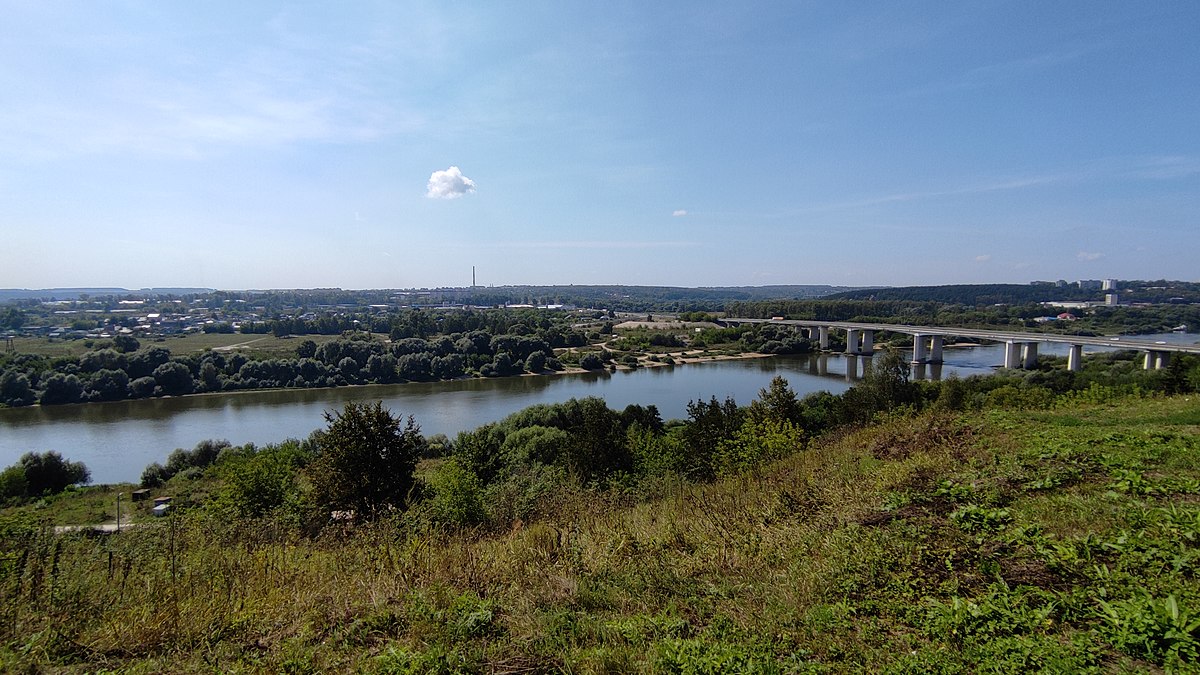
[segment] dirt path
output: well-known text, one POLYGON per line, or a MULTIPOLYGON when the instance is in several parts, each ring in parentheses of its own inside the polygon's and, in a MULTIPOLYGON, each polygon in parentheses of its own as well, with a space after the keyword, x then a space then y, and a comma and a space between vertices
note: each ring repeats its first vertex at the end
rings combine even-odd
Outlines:
POLYGON ((229 351, 249 346, 257 342, 267 339, 266 337, 261 337, 256 339, 230 345, 217 347, 213 348, 213 351, 229 351))

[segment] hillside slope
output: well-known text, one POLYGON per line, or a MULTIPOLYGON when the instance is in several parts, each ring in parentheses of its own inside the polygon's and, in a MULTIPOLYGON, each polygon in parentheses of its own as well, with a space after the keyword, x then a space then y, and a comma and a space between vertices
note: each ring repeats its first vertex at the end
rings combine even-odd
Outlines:
POLYGON ((307 541, 280 524, 258 521, 223 523, 197 516, 104 539, 61 536, 7 522, 0 553, 1 670, 44 668, 74 673, 112 667, 133 672, 764 672, 1112 672, 1194 668, 1200 656, 1200 400, 1196 396, 1077 404, 1048 411, 988 411, 967 416, 932 413, 841 435, 740 479, 680 488, 660 485, 661 499, 585 492, 564 496, 557 516, 501 533, 412 532, 399 523, 385 523, 307 541))

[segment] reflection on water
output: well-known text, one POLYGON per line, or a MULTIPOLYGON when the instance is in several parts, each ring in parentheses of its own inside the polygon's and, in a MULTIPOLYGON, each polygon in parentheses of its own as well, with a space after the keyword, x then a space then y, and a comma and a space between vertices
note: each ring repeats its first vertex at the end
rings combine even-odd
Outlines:
MULTIPOLYGON (((665 419, 686 417, 686 404, 697 399, 733 397, 739 404, 748 404, 775 375, 783 375, 800 396, 822 390, 840 393, 863 377, 872 363, 871 357, 817 354, 800 356, 724 361, 623 371, 572 375, 463 380, 446 382, 320 389, 249 392, 80 405, 0 409, 0 467, 14 463, 23 452, 54 450, 88 465, 96 482, 136 481, 146 463, 163 460, 174 447, 193 447, 200 439, 223 438, 235 443, 270 443, 290 437, 303 437, 322 425, 325 411, 340 409, 346 402, 380 400, 398 414, 413 415, 426 434, 443 433, 450 435, 502 418, 529 405, 564 401, 573 397, 600 396, 615 410, 631 404, 656 405, 665 419)), ((944 364, 914 365, 913 378, 929 379, 989 373, 1004 360, 1000 344, 966 348, 947 347, 944 364)), ((1042 354, 1066 355, 1066 345, 1043 345, 1042 354)))

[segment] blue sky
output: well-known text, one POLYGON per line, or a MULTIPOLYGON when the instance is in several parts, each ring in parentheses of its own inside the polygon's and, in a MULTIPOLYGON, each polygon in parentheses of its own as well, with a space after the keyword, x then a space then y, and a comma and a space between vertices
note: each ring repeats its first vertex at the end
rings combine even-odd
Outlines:
POLYGON ((0 49, 0 287, 105 286, 200 286, 226 289, 304 287, 382 288, 468 285, 473 264, 482 285, 618 283, 690 286, 807 283, 897 285, 1093 278, 1200 279, 1200 2, 579 2, 461 3, 71 2, 18 0, 4 3, 0 49))

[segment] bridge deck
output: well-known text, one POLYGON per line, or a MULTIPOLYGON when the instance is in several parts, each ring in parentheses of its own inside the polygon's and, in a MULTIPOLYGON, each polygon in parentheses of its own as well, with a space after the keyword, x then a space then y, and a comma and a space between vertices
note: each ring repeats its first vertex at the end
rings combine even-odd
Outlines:
POLYGON ((935 335, 963 337, 998 342, 1033 342, 1096 346, 1146 351, 1200 354, 1200 344, 1192 345, 1172 344, 1160 341, 1140 340, 1135 336, 1101 337, 1066 335, 1029 332, 912 325, 830 321, 724 318, 723 323, 760 323, 809 327, 826 327, 847 330, 887 331, 906 334, 931 336, 935 335))

